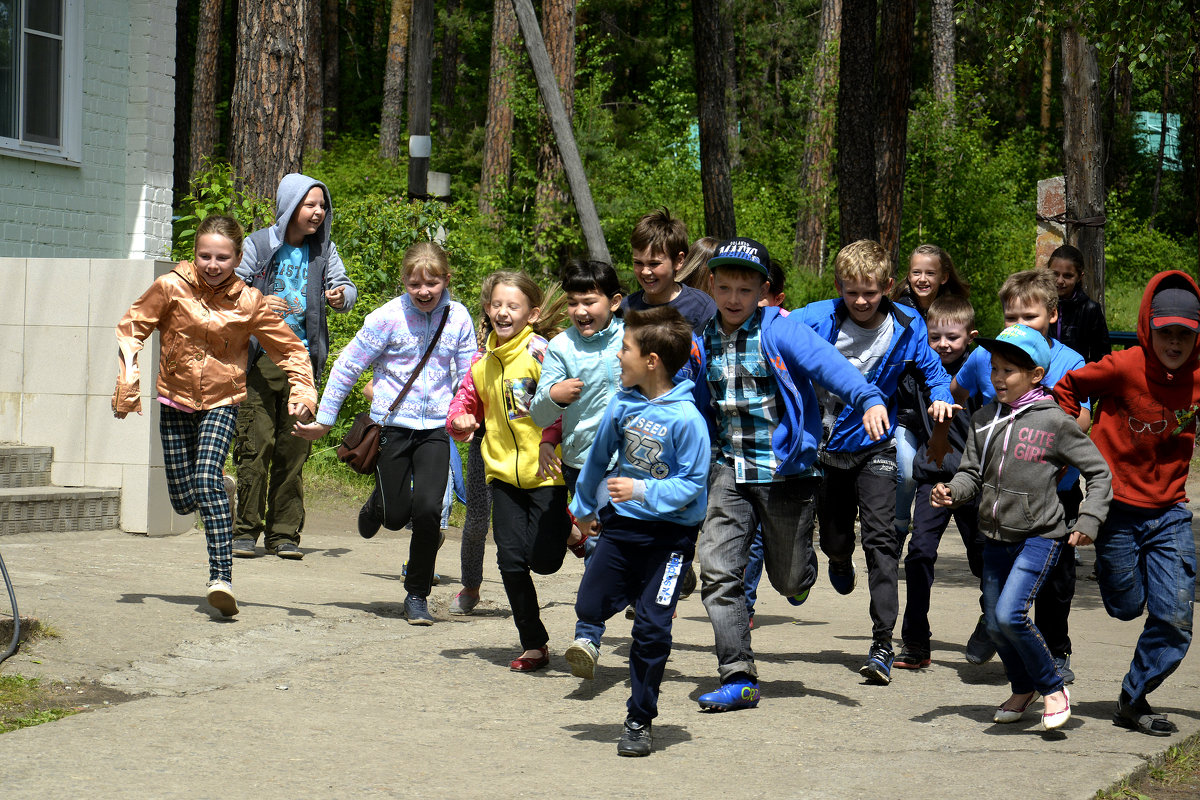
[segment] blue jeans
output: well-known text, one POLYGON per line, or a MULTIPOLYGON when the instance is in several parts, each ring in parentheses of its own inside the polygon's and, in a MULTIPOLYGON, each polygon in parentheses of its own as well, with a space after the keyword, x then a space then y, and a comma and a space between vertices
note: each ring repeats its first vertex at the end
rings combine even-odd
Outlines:
POLYGON ((913 465, 919 444, 916 434, 901 426, 896 426, 895 437, 897 469, 897 484, 895 526, 902 542, 907 534, 912 517, 912 512, 916 488, 916 482, 913 476, 913 465))
POLYGON ((1035 690, 1044 696, 1062 690, 1063 684, 1050 651, 1036 626, 1028 615, 1036 597, 1063 549, 1063 541, 1032 537, 1016 544, 987 540, 983 554, 983 597, 987 628, 1001 658, 1014 694, 1024 694, 1035 690))
POLYGON ((1182 503, 1165 509, 1142 509, 1114 501, 1096 539, 1098 579, 1104 604, 1110 616, 1123 620, 1134 620, 1147 611, 1147 620, 1136 646, 1130 668, 1121 686, 1133 701, 1144 698, 1174 672, 1187 653, 1192 636, 1193 601, 1196 581, 1195 545, 1191 525, 1192 515, 1182 503))
POLYGON ((754 607, 756 603, 758 586, 761 580, 764 564, 764 549, 762 529, 760 524, 756 529, 754 537, 750 547, 749 556, 743 578, 743 583, 745 588, 747 611, 750 617, 754 617, 754 607))

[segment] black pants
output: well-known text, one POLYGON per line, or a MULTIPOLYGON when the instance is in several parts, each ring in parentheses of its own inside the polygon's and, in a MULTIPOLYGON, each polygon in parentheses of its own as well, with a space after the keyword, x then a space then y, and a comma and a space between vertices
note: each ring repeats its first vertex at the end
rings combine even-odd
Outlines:
MULTIPOLYGON (((1063 547, 1057 562, 1050 571, 1043 586, 1034 603, 1034 620, 1054 658, 1064 658, 1072 652, 1068 621, 1076 584, 1075 549, 1064 541, 1063 547)), ((1072 489, 1058 494, 1069 530, 1077 519, 1082 499, 1082 491, 1078 483, 1072 489)))
POLYGON ((530 573, 553 574, 562 566, 570 530, 570 518, 567 513, 567 491, 565 486, 555 486, 532 489, 521 489, 499 480, 493 480, 493 533, 497 550, 497 561, 522 647, 527 650, 542 648, 548 641, 548 634, 541 621, 537 593, 530 573))
POLYGON ((376 486, 366 505, 370 513, 389 530, 399 530, 411 521, 413 533, 411 538, 408 565, 404 585, 406 592, 424 597, 430 594, 436 558, 441 539, 440 519, 449 466, 449 437, 444 427, 427 430, 415 430, 385 425, 380 438, 380 453, 376 468, 376 486))

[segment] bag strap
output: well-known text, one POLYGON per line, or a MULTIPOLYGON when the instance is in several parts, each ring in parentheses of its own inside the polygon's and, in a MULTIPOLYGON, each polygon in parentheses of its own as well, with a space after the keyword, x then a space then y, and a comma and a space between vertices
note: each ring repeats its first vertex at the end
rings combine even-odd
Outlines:
POLYGON ((438 342, 446 324, 451 307, 447 305, 442 318, 428 347, 406 383, 390 406, 388 414, 392 414, 410 390, 427 362, 438 342))

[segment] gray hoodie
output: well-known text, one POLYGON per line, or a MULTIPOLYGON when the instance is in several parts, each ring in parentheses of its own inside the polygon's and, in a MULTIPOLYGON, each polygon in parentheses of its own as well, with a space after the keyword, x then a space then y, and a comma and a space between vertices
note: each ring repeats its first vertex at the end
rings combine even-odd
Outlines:
MULTIPOLYGON (((306 297, 305 325, 315 381, 320 382, 328 354, 327 304, 323 292, 342 286, 345 300, 341 309, 334 309, 339 313, 347 313, 357 300, 357 288, 350 279, 330 235, 333 210, 329 191, 323 183, 299 173, 290 173, 283 177, 277 189, 275 222, 271 227, 258 230, 246 238, 237 275, 266 296, 273 292, 276 266, 274 256, 283 243, 287 227, 298 205, 314 186, 320 186, 325 195, 326 213, 320 229, 307 239, 309 264, 306 297)), ((262 352, 256 340, 251 340, 248 369, 253 366, 262 352)))
POLYGON ((1073 529, 1095 539, 1112 497, 1111 478, 1107 463, 1077 423, 1058 407, 1049 395, 1015 411, 1008 405, 992 402, 972 415, 971 431, 959 469, 948 484, 955 508, 979 495, 979 528, 988 538, 1011 543, 1032 537, 1059 538, 1068 533, 1063 511, 1055 489, 1060 469, 1066 464, 1078 468, 1086 481, 1086 496, 1073 529))

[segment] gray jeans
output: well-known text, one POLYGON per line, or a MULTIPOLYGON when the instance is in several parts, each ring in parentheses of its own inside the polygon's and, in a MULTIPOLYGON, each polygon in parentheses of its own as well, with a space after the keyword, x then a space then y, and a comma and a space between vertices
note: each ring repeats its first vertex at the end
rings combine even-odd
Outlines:
POLYGON ((766 574, 772 586, 785 597, 799 594, 813 585, 817 577, 817 562, 812 540, 819 479, 797 477, 766 484, 736 483, 732 468, 717 462, 710 471, 707 517, 698 541, 697 557, 701 565, 702 599, 714 628, 719 674, 723 682, 739 672, 757 679, 743 578, 756 528, 760 523, 763 531, 766 574))

